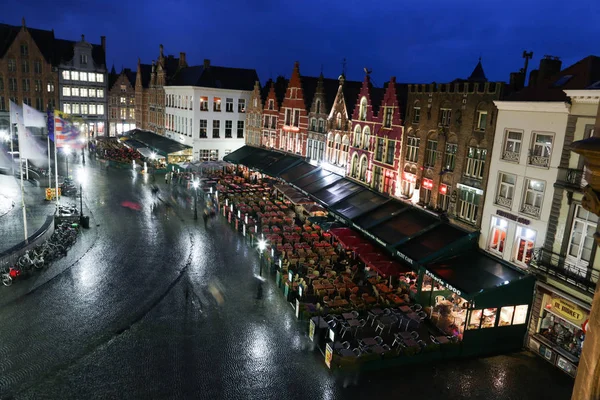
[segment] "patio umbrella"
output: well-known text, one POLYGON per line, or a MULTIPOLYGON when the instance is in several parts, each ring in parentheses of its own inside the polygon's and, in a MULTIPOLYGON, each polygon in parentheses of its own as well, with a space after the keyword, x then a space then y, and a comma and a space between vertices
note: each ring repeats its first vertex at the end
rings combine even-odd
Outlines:
POLYGON ((356 232, 351 229, 347 227, 343 227, 339 228, 335 228, 330 230, 330 231, 335 237, 340 238, 346 236, 356 236, 357 234, 356 232))

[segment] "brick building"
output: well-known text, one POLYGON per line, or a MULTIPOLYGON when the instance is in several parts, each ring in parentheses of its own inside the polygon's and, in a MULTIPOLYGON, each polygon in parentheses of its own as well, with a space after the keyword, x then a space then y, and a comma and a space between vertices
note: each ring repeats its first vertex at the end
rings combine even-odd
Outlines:
POLYGON ((131 69, 127 68, 122 69, 117 75, 113 65, 109 78, 109 103, 108 107, 109 111, 109 136, 116 136, 136 128, 136 105, 135 101, 136 97, 135 89, 136 75, 131 69))
POLYGON ((302 80, 299 69, 299 62, 295 62, 294 68, 287 87, 284 99, 281 105, 277 122, 278 144, 278 149, 291 153, 303 156, 306 156, 306 152, 308 133, 308 114, 312 100, 316 87, 309 87, 309 85, 317 83, 307 79, 302 80))
POLYGON ((280 76, 274 81, 270 79, 261 91, 261 98, 263 103, 262 122, 262 136, 261 145, 265 147, 279 149, 279 145, 278 122, 280 114, 280 109, 285 97, 288 84, 288 80, 281 76, 280 76))
POLYGON ((24 18, 21 26, 15 26, 0 24, 0 131, 9 130, 9 99, 18 104, 23 102, 34 107, 43 112, 50 106, 53 110, 59 104, 58 73, 57 65, 60 57, 54 51, 54 32, 26 27, 24 18))
POLYGON ((502 98, 506 85, 502 82, 488 82, 480 61, 468 79, 458 79, 450 83, 409 85, 407 105, 406 132, 402 153, 402 172, 400 196, 426 208, 445 213, 454 222, 466 228, 474 229, 480 227, 482 209, 489 167, 487 160, 492 151, 495 122, 497 112, 493 102, 502 98))
POLYGON ((350 145, 349 153, 350 161, 347 173, 347 177, 354 179, 368 185, 371 185, 373 146, 374 141, 373 136, 380 126, 377 115, 384 93, 383 89, 374 87, 371 82, 370 73, 366 73, 352 115, 352 139, 350 145))
POLYGON ((165 56, 162 43, 159 47, 159 56, 157 62, 153 61, 152 65, 142 64, 138 59, 138 66, 136 74, 136 83, 135 88, 136 94, 136 98, 135 102, 136 126, 141 129, 151 131, 163 135, 165 131, 165 93, 164 88, 176 74, 180 68, 187 67, 186 57, 186 53, 180 53, 180 57, 176 58, 172 55, 165 56))
POLYGON ((262 90, 259 81, 256 81, 250 96, 249 103, 246 110, 246 131, 245 144, 259 147, 261 143, 262 131, 263 104, 262 97, 262 90))
MULTIPOLYGON (((309 106, 309 121, 307 145, 307 158, 316 163, 328 162, 332 166, 345 165, 345 159, 348 157, 343 157, 338 154, 330 159, 326 159, 326 146, 328 134, 335 138, 335 135, 330 132, 328 120, 332 106, 334 106, 339 84, 337 80, 324 78, 322 74, 317 78, 303 77, 302 80, 305 87, 310 83, 310 87, 315 87, 315 92, 312 102, 309 106)), ((339 137, 337 141, 342 141, 339 137)))

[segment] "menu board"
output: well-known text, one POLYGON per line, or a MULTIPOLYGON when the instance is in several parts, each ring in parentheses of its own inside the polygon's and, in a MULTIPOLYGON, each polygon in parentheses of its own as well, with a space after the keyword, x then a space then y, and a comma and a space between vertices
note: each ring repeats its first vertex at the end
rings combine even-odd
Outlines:
POLYGON ((326 345, 325 362, 328 368, 331 368, 331 363, 333 355, 333 351, 332 347, 330 343, 329 343, 326 345))
POLYGON ((528 307, 528 305, 518 305, 520 306, 515 306, 515 310, 513 320, 513 325, 522 324, 526 323, 528 307))
POLYGON ((314 341, 315 325, 314 319, 311 319, 309 325, 309 339, 312 341, 314 341))

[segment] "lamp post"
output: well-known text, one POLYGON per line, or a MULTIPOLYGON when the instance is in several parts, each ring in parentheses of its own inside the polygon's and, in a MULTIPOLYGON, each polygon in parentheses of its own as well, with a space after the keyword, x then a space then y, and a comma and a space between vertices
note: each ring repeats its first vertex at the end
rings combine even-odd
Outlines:
POLYGON ((82 186, 86 179, 86 174, 84 169, 82 166, 77 172, 77 179, 79 183, 80 203, 80 222, 82 222, 83 218, 83 213, 82 192, 83 194, 82 186))
POLYGON ((198 219, 197 208, 197 189, 199 185, 198 181, 196 180, 194 180, 192 184, 195 191, 194 202, 194 220, 196 220, 198 219))
POLYGON ((68 160, 69 156, 71 153, 71 148, 68 146, 62 147, 65 154, 66 164, 66 176, 68 179, 69 175, 69 169, 68 160))
POLYGON ((266 242, 264 239, 260 239, 258 242, 259 255, 260 275, 261 277, 262 275, 263 265, 262 260, 262 256, 263 252, 266 248, 267 243, 266 242))

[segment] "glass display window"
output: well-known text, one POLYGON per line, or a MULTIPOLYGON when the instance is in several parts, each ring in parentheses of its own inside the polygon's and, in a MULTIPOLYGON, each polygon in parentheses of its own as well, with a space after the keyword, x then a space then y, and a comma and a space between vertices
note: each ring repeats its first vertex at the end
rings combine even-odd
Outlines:
POLYGON ((506 306, 501 308, 500 317, 498 326, 507 326, 512 325, 513 317, 515 309, 515 307, 513 306, 506 306))
POLYGON ((555 345, 566 351, 570 354, 578 358, 580 357, 585 336, 582 330, 569 322, 553 314, 546 310, 544 310, 542 316, 538 333, 555 345))
POLYGON ((525 324, 527 319, 528 305, 517 305, 519 306, 515 306, 515 311, 513 321, 513 325, 525 324))
POLYGON ((497 314, 497 308, 487 308, 483 310, 483 316, 481 326, 482 329, 487 328, 493 328, 495 325, 497 314))
POLYGON ((502 254, 504 250, 506 242, 508 222, 502 218, 492 217, 492 226, 490 236, 489 248, 490 250, 499 254, 502 254))
POLYGON ((479 309, 480 310, 471 310, 471 313, 469 318, 469 322, 467 328, 469 330, 474 330, 479 329, 481 321, 482 313, 483 310, 479 309))

